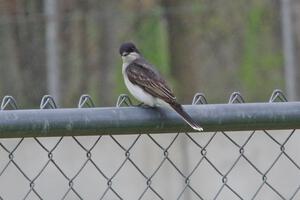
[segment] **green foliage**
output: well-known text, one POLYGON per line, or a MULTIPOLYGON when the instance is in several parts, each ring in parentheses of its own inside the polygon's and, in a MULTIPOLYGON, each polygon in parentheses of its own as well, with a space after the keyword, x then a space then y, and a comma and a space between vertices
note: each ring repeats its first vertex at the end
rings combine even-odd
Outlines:
POLYGON ((266 13, 272 12, 265 6, 256 5, 251 8, 248 14, 248 18, 245 25, 244 44, 244 50, 242 55, 241 68, 241 81, 245 89, 251 98, 264 98, 264 96, 269 94, 265 91, 269 88, 279 87, 282 86, 283 81, 280 74, 282 63, 282 55, 280 49, 274 49, 274 44, 276 39, 272 33, 274 30, 273 24, 271 22, 275 19, 270 19, 270 16, 266 15, 266 13))
POLYGON ((166 41, 167 34, 166 31, 164 24, 160 21, 160 17, 158 16, 154 16, 145 19, 139 28, 137 35, 137 42, 143 54, 147 59, 151 60, 152 63, 156 65, 159 70, 163 73, 167 73, 169 72, 168 65, 168 57, 167 53, 168 51, 166 41))

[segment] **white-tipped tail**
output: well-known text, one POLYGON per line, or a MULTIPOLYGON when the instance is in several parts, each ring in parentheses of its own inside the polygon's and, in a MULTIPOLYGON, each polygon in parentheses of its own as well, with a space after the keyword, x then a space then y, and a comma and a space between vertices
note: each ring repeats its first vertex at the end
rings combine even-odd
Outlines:
POLYGON ((204 129, 195 122, 194 121, 183 109, 181 105, 175 102, 176 103, 171 103, 169 104, 182 118, 185 122, 191 126, 194 130, 202 132, 203 130, 204 129))

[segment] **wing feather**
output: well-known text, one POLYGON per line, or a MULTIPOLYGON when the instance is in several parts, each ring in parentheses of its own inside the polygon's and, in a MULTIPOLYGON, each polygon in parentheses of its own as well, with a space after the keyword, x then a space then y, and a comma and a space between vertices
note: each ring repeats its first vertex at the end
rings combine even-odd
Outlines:
POLYGON ((176 98, 173 93, 159 73, 144 65, 139 63, 133 62, 126 68, 126 73, 128 77, 129 80, 134 84, 139 86, 152 95, 152 96, 160 98, 169 103, 177 101, 176 100, 176 98))

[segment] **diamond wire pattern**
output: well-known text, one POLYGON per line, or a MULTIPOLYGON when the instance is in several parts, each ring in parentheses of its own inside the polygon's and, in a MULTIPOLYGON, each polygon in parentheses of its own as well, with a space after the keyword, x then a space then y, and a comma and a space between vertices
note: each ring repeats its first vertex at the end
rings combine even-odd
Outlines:
MULTIPOLYGON (((198 136, 200 139, 204 133, 199 134, 183 133, 177 133, 171 136, 167 145, 163 145, 154 137, 150 134, 146 133, 138 133, 127 148, 122 143, 119 139, 112 135, 106 136, 99 136, 93 141, 91 147, 85 147, 76 136, 71 137, 81 150, 85 152, 85 160, 83 160, 78 170, 74 172, 72 176, 68 176, 60 165, 55 160, 55 151, 65 137, 58 138, 56 143, 50 149, 37 138, 32 138, 46 153, 48 159, 32 178, 26 174, 15 158, 15 152, 24 140, 24 138, 16 139, 17 143, 13 147, 9 148, 0 140, 0 147, 8 156, 8 161, 0 171, 0 181, 9 166, 14 166, 17 170, 28 181, 28 191, 24 194, 23 199, 29 199, 29 195, 34 194, 37 199, 43 199, 47 198, 47 194, 42 193, 35 188, 36 182, 44 172, 49 165, 53 165, 58 172, 65 178, 69 186, 60 199, 68 199, 68 195, 72 193, 79 199, 84 199, 84 195, 74 188, 78 177, 89 162, 95 168, 98 173, 94 176, 102 176, 106 181, 106 187, 102 193, 96 199, 107 199, 108 191, 112 192, 117 199, 124 199, 117 187, 113 187, 115 181, 120 171, 124 168, 126 163, 130 164, 144 179, 146 185, 142 191, 130 191, 138 193, 138 199, 144 199, 147 192, 150 191, 157 199, 169 199, 158 192, 160 189, 153 185, 154 178, 166 163, 170 164, 182 179, 183 187, 175 193, 178 194, 177 199, 183 199, 184 192, 190 192, 198 199, 206 199, 204 194, 199 191, 191 181, 195 172, 201 170, 202 163, 206 162, 216 173, 220 178, 221 185, 210 199, 223 199, 222 193, 225 189, 238 199, 257 199, 258 195, 262 192, 262 188, 266 187, 276 195, 280 199, 294 199, 299 192, 300 188, 300 180, 295 191, 289 196, 284 196, 280 188, 276 188, 268 179, 270 173, 281 157, 285 157, 300 173, 300 168, 299 163, 286 152, 286 147, 296 130, 291 131, 282 143, 272 136, 271 132, 264 130, 263 132, 277 147, 280 150, 278 155, 270 162, 269 167, 265 170, 260 169, 255 161, 246 156, 247 147, 251 139, 257 136, 256 131, 250 132, 245 141, 241 144, 235 141, 227 132, 221 131, 210 134, 209 139, 203 144, 197 141, 198 136), (118 158, 121 162, 110 176, 105 173, 102 166, 94 160, 94 149, 103 137, 109 137, 124 153, 124 158, 118 158), (261 177, 261 182, 257 187, 254 194, 250 194, 246 198, 240 190, 229 183, 230 176, 242 159, 261 177), (132 155, 136 144, 142 137, 150 139, 152 145, 155 145, 160 150, 162 157, 150 174, 145 173, 142 166, 138 166, 132 155), (200 150, 200 154, 193 155, 193 159, 197 160, 196 164, 188 171, 181 170, 175 163, 170 156, 170 150, 174 144, 178 139, 179 134, 183 134, 190 141, 190 145, 193 145, 200 150), (212 142, 218 134, 222 134, 227 141, 236 148, 238 155, 227 170, 220 168, 210 157, 210 151, 208 147, 213 146, 212 142)), ((17 104, 13 97, 9 96, 5 96, 2 101, 1 106, 1 110, 10 109, 17 109, 17 104)), ((51 96, 47 95, 42 98, 40 108, 43 109, 55 109, 56 105, 54 100, 51 96)), ((90 107, 94 107, 94 103, 89 95, 81 95, 77 108, 90 107)), ((269 103, 287 101, 286 98, 280 90, 275 90, 271 96, 269 103)), ((126 95, 120 95, 117 101, 116 107, 127 106, 133 106, 130 98, 126 95)), ((240 93, 236 92, 229 97, 229 103, 244 103, 245 101, 240 93)), ((194 97, 193 104, 208 104, 205 96, 201 93, 197 93, 194 97)), ((0 188, 0 199, 3 199, 2 192, 0 188)))

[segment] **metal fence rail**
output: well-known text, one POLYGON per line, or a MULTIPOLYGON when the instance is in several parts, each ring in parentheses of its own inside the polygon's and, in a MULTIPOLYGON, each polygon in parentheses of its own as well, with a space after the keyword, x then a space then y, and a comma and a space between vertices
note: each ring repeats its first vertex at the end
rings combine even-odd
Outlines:
POLYGON ((203 94, 196 94, 192 105, 184 107, 196 121, 200 122, 207 132, 201 133, 188 133, 192 130, 172 111, 161 108, 157 109, 132 107, 130 100, 126 95, 121 95, 117 102, 117 107, 130 106, 119 108, 92 108, 94 104, 88 95, 82 95, 78 105, 79 109, 56 109, 55 101, 49 95, 43 98, 40 106, 42 110, 18 110, 14 97, 7 96, 3 98, 0 113, 0 138, 8 138, 21 137, 14 139, 0 139, 0 199, 300 199, 300 155, 297 150, 300 138, 296 132, 300 127, 300 102, 287 102, 281 91, 277 90, 272 93, 269 103, 257 103, 245 104, 240 93, 232 93, 228 104, 211 105, 207 103, 203 94))

